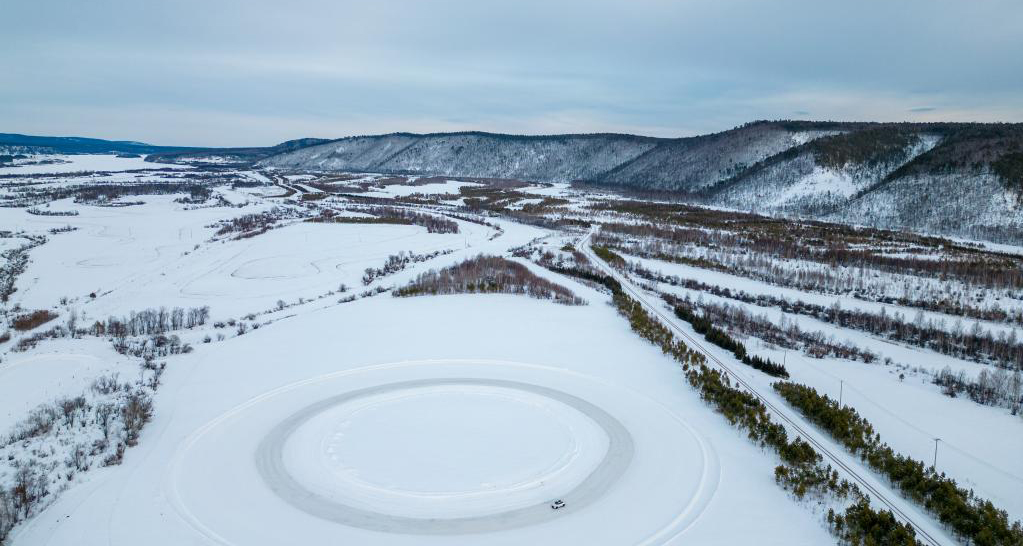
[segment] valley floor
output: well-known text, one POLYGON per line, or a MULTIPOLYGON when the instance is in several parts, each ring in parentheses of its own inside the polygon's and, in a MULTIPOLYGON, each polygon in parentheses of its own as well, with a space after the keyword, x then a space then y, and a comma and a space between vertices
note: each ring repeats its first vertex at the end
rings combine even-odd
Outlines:
MULTIPOLYGON (((776 453, 755 444, 708 405, 686 381, 679 363, 632 332, 601 287, 554 271, 553 263, 571 262, 588 229, 581 223, 621 220, 592 206, 608 197, 558 186, 521 186, 504 194, 481 183, 446 182, 373 185, 373 174, 323 191, 313 178, 221 169, 209 196, 189 200, 185 189, 96 200, 66 195, 32 206, 69 215, 29 213, 30 206, 0 208, 0 226, 14 250, 41 236, 21 271, 3 270, 15 280, 2 319, 13 337, 0 347, 0 434, 0 486, 11 488, 29 467, 47 486, 10 535, 9 544, 509 544, 834 544, 826 519, 829 498, 795 498, 775 483, 776 453), (421 277, 480 255, 502 256, 586 301, 577 306, 474 286, 478 293, 394 298, 391 292, 421 277), (82 407, 98 408, 130 391, 152 399, 151 419, 133 439, 129 413, 121 405, 100 437, 88 409, 69 417, 58 402, 46 429, 26 428, 36 406, 83 395, 82 407), (32 310, 48 310, 56 317, 27 331, 13 328, 14 319, 32 310), (462 206, 473 198, 508 209, 502 215, 462 206), (103 389, 104 377, 127 386, 103 389), (139 332, 115 332, 124 325, 138 325, 139 332)), ((892 358, 867 364, 835 357, 815 358, 749 336, 749 351, 785 364, 794 380, 836 396, 868 418, 896 450, 929 463, 939 436, 938 468, 1017 518, 1023 517, 1023 420, 1001 408, 945 396, 928 376, 947 366, 972 376, 991 367, 774 309, 742 304, 778 323, 783 318, 892 358)), ((73 173, 74 162, 106 172, 103 184, 125 185, 137 180, 138 161, 70 155, 57 177, 36 182, 51 192, 79 187, 99 177, 73 173)), ((625 254, 625 258, 648 269, 753 292, 782 293, 779 287, 707 269, 625 254)), ((664 283, 647 284, 653 301, 661 292, 721 303, 727 299, 664 283)), ((785 288, 789 296, 855 307, 855 298, 785 288)), ((164 184, 178 184, 190 169, 144 173, 164 184)), ((744 367, 743 376, 768 392, 774 378, 744 367)), ((954 538, 933 519, 925 525, 944 541, 954 538)), ((1015 326, 987 320, 989 329, 1013 331, 1015 326)), ((11 183, 3 190, 23 200, 27 194, 11 183)))

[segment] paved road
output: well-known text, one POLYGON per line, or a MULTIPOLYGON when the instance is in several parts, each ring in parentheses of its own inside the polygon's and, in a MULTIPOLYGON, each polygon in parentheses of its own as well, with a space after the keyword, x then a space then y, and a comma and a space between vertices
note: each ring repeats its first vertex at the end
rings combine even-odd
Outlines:
POLYGON ((317 517, 346 525, 377 531, 407 534, 463 534, 488 532, 536 524, 579 510, 601 498, 626 470, 633 458, 634 446, 631 434, 618 420, 600 408, 582 399, 564 392, 532 384, 503 380, 465 378, 461 379, 429 379, 392 383, 349 392, 314 403, 293 414, 272 429, 257 448, 256 463, 259 473, 273 491, 292 506, 317 517), (544 499, 534 505, 490 515, 458 518, 419 518, 399 516, 357 508, 325 498, 307 490, 290 475, 283 462, 283 447, 289 437, 310 418, 334 406, 359 398, 395 390, 448 385, 475 385, 514 389, 533 393, 562 402, 589 417, 605 431, 609 439, 608 450, 603 459, 584 481, 560 497, 566 502, 566 507, 556 511, 550 508, 551 499, 544 499))

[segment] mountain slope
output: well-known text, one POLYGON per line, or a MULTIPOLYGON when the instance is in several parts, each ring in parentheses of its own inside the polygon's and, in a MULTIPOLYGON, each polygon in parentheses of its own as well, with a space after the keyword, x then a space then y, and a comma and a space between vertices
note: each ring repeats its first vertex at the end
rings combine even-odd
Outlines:
POLYGON ((780 123, 754 123, 725 132, 693 138, 678 139, 662 143, 645 154, 600 176, 596 181, 606 185, 644 189, 696 191, 745 171, 749 167, 770 157, 809 141, 838 132, 840 128, 803 128, 790 126, 780 123))
POLYGON ((269 156, 320 144, 328 141, 326 139, 308 138, 287 141, 277 145, 269 147, 225 148, 209 148, 166 151, 152 154, 146 157, 147 161, 166 163, 225 164, 232 164, 247 165, 269 156))
POLYGON ((280 169, 338 171, 367 171, 388 173, 513 178, 546 181, 565 181, 594 178, 652 149, 664 139, 614 134, 534 136, 517 136, 473 132, 420 135, 401 133, 377 136, 351 137, 270 157, 261 161, 260 166, 280 169))
POLYGON ((885 126, 826 136, 778 154, 752 167, 730 179, 708 190, 714 204, 733 208, 758 210, 763 212, 808 215, 827 214, 861 192, 876 184, 907 163, 933 148, 940 139, 939 135, 915 132, 899 126, 885 126))

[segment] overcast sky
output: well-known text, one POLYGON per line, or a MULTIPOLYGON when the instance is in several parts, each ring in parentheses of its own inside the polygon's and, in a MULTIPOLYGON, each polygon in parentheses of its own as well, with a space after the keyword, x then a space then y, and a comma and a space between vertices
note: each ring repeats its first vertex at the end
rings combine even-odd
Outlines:
POLYGON ((176 145, 267 145, 302 136, 331 137, 399 131, 429 132, 471 129, 512 133, 625 132, 661 136, 683 136, 721 130, 755 119, 1023 121, 1023 1, 1017 0, 569 0, 359 0, 202 0, 9 0, 0 10, 0 132, 86 136, 176 145))

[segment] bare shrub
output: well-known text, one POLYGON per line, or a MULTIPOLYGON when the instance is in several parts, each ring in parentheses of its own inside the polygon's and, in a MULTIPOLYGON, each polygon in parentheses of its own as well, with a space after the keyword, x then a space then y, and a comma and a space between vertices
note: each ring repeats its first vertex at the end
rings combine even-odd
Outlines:
POLYGON ((58 315, 48 310, 39 310, 20 315, 16 317, 12 320, 11 325, 15 330, 22 331, 27 331, 35 328, 58 317, 58 315))
POLYGON ((123 422, 125 431, 125 443, 129 446, 137 445, 138 437, 143 427, 152 418, 152 401, 150 395, 144 391, 138 390, 131 393, 128 397, 126 403, 121 409, 123 422))

